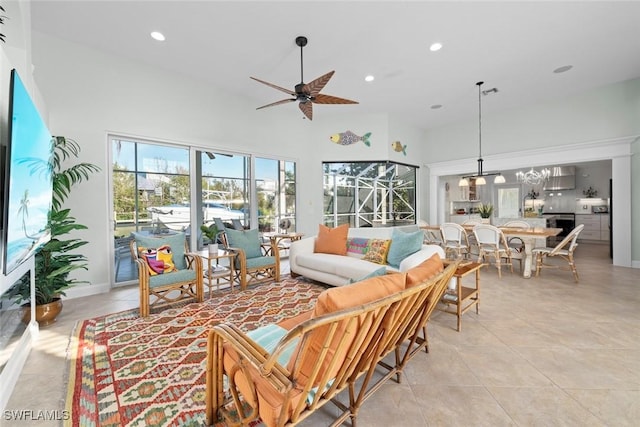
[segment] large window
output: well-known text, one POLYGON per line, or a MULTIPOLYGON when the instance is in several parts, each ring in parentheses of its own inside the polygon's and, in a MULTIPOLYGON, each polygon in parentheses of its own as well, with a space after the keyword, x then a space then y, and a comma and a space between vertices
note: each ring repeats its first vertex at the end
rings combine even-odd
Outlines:
POLYGON ((324 224, 334 226, 346 223, 353 227, 382 226, 404 224, 414 224, 416 220, 415 208, 416 204, 416 167, 392 162, 324 162, 323 166, 324 198, 324 224))
POLYGON ((295 199, 296 195, 295 172, 295 162, 261 158, 256 158, 255 166, 256 174, 255 186, 257 194, 259 227, 261 231, 267 232, 278 231, 282 232, 295 230, 295 199))
POLYGON ((295 231, 295 199, 296 193, 295 162, 273 159, 256 158, 250 155, 170 145, 124 138, 112 137, 110 141, 112 150, 112 186, 115 247, 114 274, 116 282, 136 280, 137 272, 128 247, 132 232, 167 233, 183 230, 195 244, 195 249, 200 250, 203 244, 200 225, 213 223, 215 218, 221 219, 227 227, 259 228, 262 232, 295 231), (192 227, 192 219, 197 223, 192 227))
POLYGON ((190 196, 189 173, 189 149, 115 139, 112 141, 113 157, 113 204, 115 237, 127 236, 131 231, 167 229, 183 230, 189 225, 189 204, 190 196))

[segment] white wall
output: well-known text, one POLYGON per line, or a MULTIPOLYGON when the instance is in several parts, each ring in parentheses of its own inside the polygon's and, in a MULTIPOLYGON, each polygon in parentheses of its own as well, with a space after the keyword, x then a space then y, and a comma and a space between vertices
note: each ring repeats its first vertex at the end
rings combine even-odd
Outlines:
MULTIPOLYGON (((257 101, 245 99, 186 77, 162 71, 134 61, 92 50, 39 33, 33 33, 35 77, 51 112, 50 126, 54 133, 74 138, 83 145, 82 160, 100 165, 102 172, 73 192, 69 204, 77 218, 91 230, 86 252, 90 262, 90 270, 78 276, 96 285, 109 285, 111 261, 103 255, 110 249, 109 201, 107 197, 109 168, 107 157, 106 134, 112 132, 194 145, 291 158, 297 162, 299 187, 298 223, 299 231, 314 234, 322 216, 321 161, 377 160, 389 159, 417 165, 461 157, 457 153, 469 153, 468 172, 474 172, 478 126, 475 120, 428 131, 424 133, 384 114, 350 115, 346 106, 317 106, 315 121, 302 120, 295 104, 256 111, 257 101), (329 135, 349 130, 359 135, 371 132, 371 148, 359 143, 348 147, 330 143, 329 135), (390 144, 397 139, 407 145, 407 156, 392 151, 390 144)), ((483 117, 483 148, 489 153, 498 151, 513 152, 523 148, 554 145, 640 133, 640 123, 636 120, 640 95, 640 79, 603 88, 552 104, 538 105, 497 115, 488 113, 483 117)), ((429 183, 427 172, 420 177, 421 217, 428 217, 429 183)), ((488 171, 492 164, 485 162, 488 171)), ((640 245, 636 237, 634 247, 640 245)))
MULTIPOLYGON (((484 108, 482 122, 483 155, 514 152, 520 149, 531 149, 557 146, 592 141, 606 140, 640 134, 639 106, 640 100, 640 78, 603 87, 575 96, 512 110, 496 113, 484 108)), ((426 153, 429 158, 429 163, 461 158, 459 153, 468 153, 468 157, 478 157, 478 123, 475 117, 467 121, 438 128, 430 129, 426 132, 426 153)), ((467 172, 474 172, 477 164, 471 163, 467 172)), ((485 161, 485 169, 490 172, 492 165, 485 161)))
POLYGON ((159 70, 134 61, 92 50, 79 45, 34 32, 33 38, 35 74, 51 112, 51 132, 77 140, 83 147, 82 160, 97 165, 103 170, 74 190, 67 204, 79 222, 88 226, 90 230, 79 237, 91 242, 84 248, 89 260, 89 271, 77 274, 79 279, 88 281, 101 289, 108 289, 111 260, 104 254, 112 248, 109 214, 111 208, 107 197, 110 166, 106 138, 108 132, 179 143, 288 158, 298 162, 298 231, 313 235, 322 219, 322 161, 377 160, 389 158, 387 115, 347 115, 345 106, 315 106, 316 121, 303 120, 296 104, 255 111, 258 101, 245 99, 183 76, 159 70), (330 135, 350 130, 359 135, 371 131, 370 148, 360 142, 349 146, 338 145, 329 140, 330 135))
MULTIPOLYGON (((620 139, 631 139, 640 134, 640 78, 603 87, 578 95, 558 100, 552 103, 544 103, 499 113, 483 112, 483 158, 486 171, 510 169, 518 167, 547 165, 558 160, 552 154, 556 148, 594 142, 596 157, 584 158, 584 152, 576 152, 574 156, 563 157, 561 162, 565 164, 579 157, 585 161, 611 159, 606 152, 598 152, 597 148, 599 140, 603 146, 609 141, 620 139), (524 157, 518 154, 524 150, 532 150, 524 157)), ((466 122, 428 130, 426 134, 425 148, 429 163, 438 162, 451 163, 458 167, 456 173, 474 173, 476 169, 477 146, 477 121, 474 119, 466 122), (461 157, 455 153, 469 153, 467 158, 455 161, 461 157)), ((640 198, 637 193, 637 187, 630 184, 640 181, 640 166, 637 154, 630 156, 630 174, 615 170, 616 161, 613 165, 612 176, 625 176, 625 183, 618 179, 618 188, 624 186, 624 197, 616 197, 617 203, 628 204, 629 208, 622 226, 617 226, 618 230, 633 228, 629 247, 633 266, 640 267, 640 235, 636 224, 640 223, 640 198)), ((638 151, 638 141, 631 145, 638 151)))

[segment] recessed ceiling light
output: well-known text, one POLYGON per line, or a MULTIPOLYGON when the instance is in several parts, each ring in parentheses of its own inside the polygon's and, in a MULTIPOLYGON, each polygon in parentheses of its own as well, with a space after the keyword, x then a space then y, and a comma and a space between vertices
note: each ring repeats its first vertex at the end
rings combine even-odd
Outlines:
POLYGON ((443 105, 439 104, 433 104, 435 105, 431 105, 430 108, 433 109, 439 109, 443 107, 443 105))
POLYGON ((375 77, 372 75, 368 75, 365 77, 365 81, 368 82, 370 82, 374 81, 375 77))
POLYGON ((566 65, 555 69, 555 70, 552 71, 555 73, 562 73, 570 70, 574 67, 571 65, 566 65))
POLYGON ((431 44, 430 49, 430 51, 434 52, 439 50, 444 46, 440 43, 436 42, 436 43, 431 44))
POLYGON ((150 34, 152 38, 158 41, 165 41, 165 37, 162 33, 155 31, 154 31, 150 33, 150 34))

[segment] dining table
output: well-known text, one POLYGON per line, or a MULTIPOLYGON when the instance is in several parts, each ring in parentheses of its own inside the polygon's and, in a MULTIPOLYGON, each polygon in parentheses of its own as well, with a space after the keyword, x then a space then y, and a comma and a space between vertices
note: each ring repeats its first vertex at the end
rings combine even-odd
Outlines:
MULTIPOLYGON (((546 238, 556 236, 564 230, 561 228, 539 227, 524 228, 512 227, 497 227, 503 232, 506 237, 518 237, 524 242, 524 249, 522 273, 524 278, 530 278, 532 273, 533 257, 532 251, 535 245, 536 239, 546 238)), ((429 225, 427 226, 421 226, 422 229, 429 230, 440 230, 440 225, 429 225)), ((475 225, 469 224, 467 225, 462 225, 467 232, 472 232, 475 225)))

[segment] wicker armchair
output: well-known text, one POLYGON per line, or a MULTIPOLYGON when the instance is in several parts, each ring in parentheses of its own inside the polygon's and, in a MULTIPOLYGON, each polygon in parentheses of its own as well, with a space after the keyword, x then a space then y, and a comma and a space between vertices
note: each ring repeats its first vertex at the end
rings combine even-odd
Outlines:
POLYGON ((131 242, 131 252, 136 256, 135 260, 138 266, 138 273, 140 296, 140 316, 145 317, 149 315, 151 308, 160 308, 187 299, 192 299, 198 302, 202 302, 204 297, 203 284, 203 268, 202 259, 196 254, 188 253, 186 237, 184 233, 175 233, 163 235, 149 236, 133 233, 134 238, 131 242), (172 260, 175 267, 175 271, 156 273, 143 252, 169 246, 172 260))
POLYGON ((246 230, 240 231, 227 228, 225 232, 228 244, 227 249, 237 253, 235 260, 235 268, 236 280, 239 284, 242 291, 250 285, 262 283, 269 281, 280 281, 280 259, 279 252, 276 244, 269 248, 264 248, 260 240, 259 233, 257 229, 246 230))
POLYGON ((389 274, 342 287, 331 288, 321 294, 314 310, 276 325, 268 325, 246 334, 233 325, 221 324, 214 327, 209 334, 207 368, 207 426, 222 420, 228 425, 248 425, 258 417, 267 427, 294 425, 309 417, 317 409, 330 402, 334 403, 341 411, 332 425, 338 425, 350 418, 354 427, 361 404, 389 378, 400 373, 408 360, 426 345, 417 339, 457 265, 455 262, 444 271, 427 280, 410 285, 411 272, 389 274), (371 384, 376 365, 388 354, 396 350, 396 363, 389 367, 383 380, 371 384), (335 398, 339 392, 349 388, 349 404, 344 404, 335 398), (364 381, 356 381, 364 375, 364 381))

